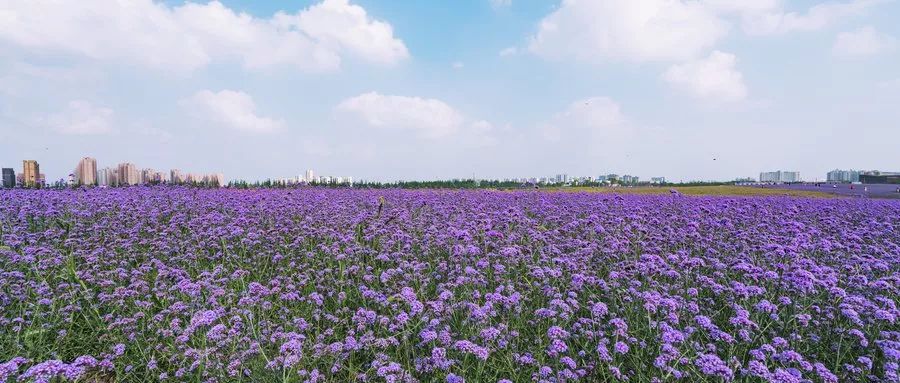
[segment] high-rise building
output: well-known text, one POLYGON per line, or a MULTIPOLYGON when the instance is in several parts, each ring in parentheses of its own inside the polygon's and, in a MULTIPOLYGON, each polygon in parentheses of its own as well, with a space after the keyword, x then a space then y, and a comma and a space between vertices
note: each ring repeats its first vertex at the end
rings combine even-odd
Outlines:
POLYGON ((74 175, 74 183, 81 185, 96 185, 98 176, 97 171, 97 163, 95 159, 90 157, 85 157, 80 160, 73 173, 74 175))
POLYGON ((2 188, 14 188, 16 185, 16 175, 14 169, 10 168, 2 168, 2 188))
POLYGON ((159 182, 156 176, 157 172, 151 168, 146 168, 140 171, 140 184, 146 184, 155 182, 159 182))
POLYGON ((666 181, 665 177, 651 177, 651 184, 665 184, 666 182, 666 181))
POLYGON ((140 178, 141 176, 137 169, 135 165, 131 163, 120 163, 117 168, 117 180, 119 185, 137 185, 141 182, 140 178))
POLYGON ((102 169, 98 171, 98 177, 97 181, 99 186, 105 186, 109 187, 118 185, 117 178, 117 169, 107 167, 102 169))
POLYGON ((179 184, 183 182, 183 177, 181 171, 178 169, 172 169, 170 172, 169 182, 173 184, 179 184))
POLYGON ((24 187, 40 187, 40 175, 39 164, 34 160, 23 160, 23 181, 22 183, 24 187))
POLYGON ((14 188, 16 185, 16 175, 14 169, 10 168, 2 168, 2 182, 0 184, 4 188, 14 188))
POLYGON ((838 182, 847 183, 858 182, 860 179, 860 171, 854 170, 842 170, 836 169, 827 173, 826 178, 828 182, 838 182))
POLYGON ((760 172, 760 182, 765 183, 787 183, 800 182, 801 180, 799 172, 793 171, 776 171, 772 172, 760 172))
POLYGON ((311 183, 315 181, 314 173, 312 169, 308 169, 305 174, 305 180, 307 183, 311 183))

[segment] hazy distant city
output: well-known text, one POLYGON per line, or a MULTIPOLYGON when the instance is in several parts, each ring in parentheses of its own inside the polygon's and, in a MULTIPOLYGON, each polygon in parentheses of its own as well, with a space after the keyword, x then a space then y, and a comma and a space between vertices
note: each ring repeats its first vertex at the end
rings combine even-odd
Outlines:
MULTIPOLYGON (((381 182, 365 180, 356 180, 351 176, 340 176, 318 175, 311 168, 298 176, 227 181, 223 173, 198 173, 174 169, 162 171, 151 168, 140 168, 133 163, 127 162, 100 168, 96 159, 92 157, 84 157, 75 166, 72 172, 66 177, 51 181, 40 170, 40 164, 35 160, 23 160, 21 171, 17 173, 14 168, 2 167, 2 188, 28 188, 86 186, 112 187, 146 185, 190 185, 208 187, 276 185, 283 186, 306 185, 333 185, 362 186, 381 182)), ((492 179, 467 179, 473 181, 489 181, 506 184, 537 185, 606 186, 645 186, 698 183, 704 182, 670 182, 664 177, 652 177, 648 179, 626 174, 621 175, 612 173, 595 176, 570 176, 564 172, 553 176, 492 179)), ((844 170, 836 169, 826 173, 823 178, 825 183, 840 184, 900 184, 900 172, 884 172, 877 170, 844 170)), ((812 180, 804 180, 799 171, 761 171, 758 178, 748 177, 705 183, 732 183, 745 186, 756 185, 785 185, 809 183, 816 184, 824 182, 817 177, 812 180)), ((457 182, 463 179, 449 179, 448 182, 457 182)))

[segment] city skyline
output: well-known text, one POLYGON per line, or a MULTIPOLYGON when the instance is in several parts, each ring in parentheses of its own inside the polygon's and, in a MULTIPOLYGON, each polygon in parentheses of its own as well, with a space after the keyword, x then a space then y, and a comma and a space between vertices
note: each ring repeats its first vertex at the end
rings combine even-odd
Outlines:
POLYGON ((133 162, 121 162, 115 165, 98 168, 98 162, 95 158, 87 156, 81 158, 71 172, 66 177, 49 178, 41 170, 40 161, 32 160, 22 160, 21 172, 0 165, 2 169, 2 182, 0 186, 4 188, 17 187, 32 188, 38 186, 76 185, 89 186, 122 186, 161 183, 184 184, 200 184, 226 186, 227 181, 223 173, 206 173, 186 172, 182 173, 180 169, 172 169, 164 171, 158 171, 153 168, 139 168, 133 162))
POLYGON ((670 180, 719 180, 758 175, 761 170, 783 168, 820 176, 835 167, 897 169, 900 110, 900 24, 896 23, 900 2, 870 0, 722 2, 710 0, 460 1, 447 8, 432 2, 397 2, 378 0, 302 0, 273 3, 242 0, 205 1, 95 0, 56 3, 10 0, 0 7, 0 67, 0 164, 15 164, 23 158, 39 159, 50 180, 66 176, 85 152, 102 159, 123 159, 164 169, 188 166, 204 172, 223 171, 233 179, 287 176, 307 168, 374 180, 520 177, 560 173, 591 175, 612 171, 645 177, 662 176, 670 180))
MULTIPOLYGON (((133 163, 127 161, 98 169, 98 163, 95 158, 87 156, 81 158, 67 180, 63 178, 53 181, 40 171, 40 163, 34 160, 22 160, 22 172, 18 173, 12 168, 3 168, 1 187, 8 188, 10 184, 25 187, 34 187, 36 183, 43 186, 59 185, 118 186, 140 185, 157 183, 164 184, 201 184, 225 186, 229 184, 223 173, 204 173, 182 172, 180 168, 160 171, 153 168, 139 168, 133 163)), ((506 177, 490 178, 464 178, 428 179, 401 179, 390 181, 355 178, 351 176, 317 175, 313 169, 308 169, 295 177, 268 177, 261 175, 256 178, 233 179, 234 182, 243 183, 271 182, 282 185, 305 184, 358 184, 405 181, 458 181, 462 180, 516 182, 538 184, 582 184, 589 183, 635 185, 652 185, 672 183, 696 182, 696 180, 672 180, 662 176, 652 176, 648 179, 633 175, 612 173, 595 176, 571 176, 567 173, 559 173, 549 176, 506 177)), ((822 181, 832 183, 858 183, 863 175, 870 177, 867 182, 871 182, 877 178, 884 180, 900 177, 900 172, 873 170, 848 170, 834 169, 827 172, 823 178, 815 177, 803 179, 798 171, 781 170, 760 172, 758 178, 748 177, 736 177, 726 180, 715 180, 711 182, 757 183, 817 183, 822 181)))

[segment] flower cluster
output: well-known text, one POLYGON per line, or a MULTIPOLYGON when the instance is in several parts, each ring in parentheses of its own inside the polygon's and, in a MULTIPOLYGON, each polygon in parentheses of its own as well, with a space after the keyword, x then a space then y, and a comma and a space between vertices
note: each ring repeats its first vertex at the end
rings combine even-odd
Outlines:
POLYGON ((580 193, 365 190, 204 190, 173 187, 139 187, 110 190, 0 190, 0 382, 131 381, 450 382, 742 381, 795 382, 900 382, 900 201, 769 197, 624 196, 580 193))

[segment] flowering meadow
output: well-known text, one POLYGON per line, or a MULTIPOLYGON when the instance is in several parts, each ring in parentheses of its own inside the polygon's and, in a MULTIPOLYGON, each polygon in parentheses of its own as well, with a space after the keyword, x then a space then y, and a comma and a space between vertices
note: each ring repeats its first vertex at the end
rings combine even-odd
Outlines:
POLYGON ((209 190, 172 187, 0 191, 0 382, 593 382, 616 381, 645 382, 899 382, 900 348, 900 201, 777 197, 626 196, 603 194, 538 192, 355 190, 209 190))

